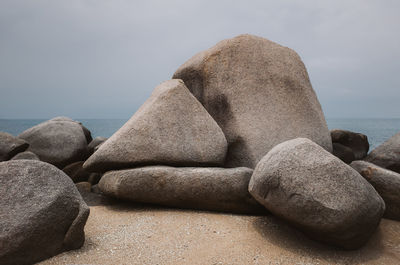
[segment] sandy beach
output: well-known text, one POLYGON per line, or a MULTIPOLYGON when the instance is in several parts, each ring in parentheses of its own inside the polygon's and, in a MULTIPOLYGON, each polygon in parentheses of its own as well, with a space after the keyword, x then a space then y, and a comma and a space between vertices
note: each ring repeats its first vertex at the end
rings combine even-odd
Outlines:
POLYGON ((283 223, 272 215, 262 216, 251 216, 162 208, 128 203, 114 202, 105 204, 94 200, 88 202, 91 212, 85 228, 86 238, 84 246, 79 250, 64 252, 39 264, 175 264, 400 264, 400 222, 382 219, 380 226, 367 245, 357 251, 344 251, 320 244, 307 238, 301 233, 283 223))

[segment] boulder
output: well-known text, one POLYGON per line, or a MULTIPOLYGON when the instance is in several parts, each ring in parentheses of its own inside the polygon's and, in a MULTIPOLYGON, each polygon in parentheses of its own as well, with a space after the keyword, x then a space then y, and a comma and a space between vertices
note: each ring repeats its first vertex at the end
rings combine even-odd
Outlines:
POLYGON ((62 116, 58 116, 60 117, 56 117, 50 120, 53 121, 66 121, 78 123, 81 127, 81 129, 82 129, 88 144, 93 140, 91 134, 90 130, 85 127, 81 122, 73 120, 70 118, 62 116))
POLYGON ((88 193, 92 192, 91 191, 91 187, 92 187, 91 183, 87 182, 78 182, 80 183, 76 183, 75 185, 80 194, 83 196, 83 194, 88 193))
POLYGON ((79 162, 75 162, 67 166, 62 169, 64 173, 68 175, 73 181, 75 183, 87 181, 92 173, 90 172, 89 172, 83 168, 83 165, 85 161, 77 161, 79 162))
POLYGON ((370 152, 364 160, 384 168, 400 173, 400 132, 399 132, 379 146, 370 152))
POLYGON ((104 174, 99 183, 99 189, 105 194, 116 198, 129 200, 137 202, 156 204, 173 207, 216 211, 244 213, 256 213, 266 211, 251 196, 247 189, 249 181, 253 171, 247 168, 234 168, 230 169, 218 168, 199 168, 183 167, 179 168, 164 166, 151 166, 145 167, 115 171, 110 171, 104 174))
POLYGON ((89 209, 71 180, 60 170, 54 166, 44 162, 31 160, 14 160, 0 163, 0 193, 2 197, 0 201, 0 264, 31 264, 58 254, 63 251, 80 248, 84 242, 84 227, 89 214, 89 209))
POLYGON ((331 137, 319 102, 310 82, 306 68, 297 53, 290 49, 282 46, 263 38, 251 35, 241 35, 234 38, 221 41, 213 47, 197 54, 181 66, 172 77, 181 79, 217 122, 225 134, 229 145, 226 166, 231 167, 243 166, 253 168, 262 157, 274 146, 284 141, 299 137, 306 137, 316 142, 329 151, 332 151, 331 137))
POLYGON ((62 168, 69 164, 77 161, 81 161, 86 159, 88 155, 87 144, 86 138, 81 126, 78 122, 70 121, 66 118, 60 119, 57 118, 41 123, 21 133, 18 137, 27 141, 30 145, 28 150, 36 154, 41 160, 57 166, 57 167, 62 168))
POLYGON ((225 137, 221 129, 200 103, 189 91, 181 80, 169 80, 157 86, 150 97, 131 118, 128 122, 106 141, 100 147, 84 164, 84 168, 94 172, 104 172, 108 170, 126 168, 139 165, 162 164, 166 165, 193 166, 222 165, 225 159, 227 144, 225 137))
POLYGON ((98 183, 100 180, 102 176, 102 174, 100 173, 92 173, 89 175, 88 182, 91 183, 93 185, 98 184, 98 183))
POLYGON ((339 143, 333 143, 332 146, 333 146, 333 150, 332 154, 339 158, 344 162, 348 164, 355 160, 355 156, 352 149, 339 143))
POLYGON ((358 160, 362 159, 367 156, 367 154, 369 150, 369 145, 368 138, 366 135, 359 133, 351 132, 351 131, 335 129, 336 130, 331 130, 331 136, 333 144, 336 143, 340 144, 349 148, 353 151, 355 157, 356 158, 352 160, 358 160))
POLYGON ((259 163, 255 169, 249 184, 249 191, 258 201, 274 214, 292 224, 314 239, 347 249, 354 249, 362 246, 370 237, 376 229, 385 210, 385 205, 383 200, 371 185, 356 171, 309 139, 299 138, 281 143, 272 149, 259 163))
POLYGON ((19 160, 24 159, 31 160, 35 160, 39 161, 40 160, 38 156, 32 152, 28 151, 24 151, 24 152, 19 153, 10 159, 13 160, 19 160))
POLYGON ((102 144, 108 139, 104 137, 97 137, 95 138, 89 143, 88 148, 90 154, 93 154, 101 145, 102 144))
POLYGON ((354 161, 349 165, 356 170, 373 186, 383 199, 385 201, 386 209, 384 215, 384 217, 400 221, 400 174, 380 167, 368 162, 362 161, 354 161))
POLYGON ((10 159, 17 154, 26 150, 29 146, 29 144, 25 141, 5 132, 0 132, 0 162, 5 161, 10 159))

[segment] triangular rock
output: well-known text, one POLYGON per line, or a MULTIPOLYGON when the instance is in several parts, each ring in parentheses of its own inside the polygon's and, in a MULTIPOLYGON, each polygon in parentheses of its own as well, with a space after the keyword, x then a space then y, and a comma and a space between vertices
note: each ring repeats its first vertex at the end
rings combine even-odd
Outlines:
POLYGON ((175 79, 164 82, 155 88, 151 96, 131 118, 128 122, 103 144, 84 164, 84 168, 93 171, 106 171, 112 169, 131 167, 135 165, 145 165, 158 164, 184 166, 209 165, 219 165, 224 163, 227 147, 227 142, 221 129, 200 103, 189 91, 182 80, 175 79))

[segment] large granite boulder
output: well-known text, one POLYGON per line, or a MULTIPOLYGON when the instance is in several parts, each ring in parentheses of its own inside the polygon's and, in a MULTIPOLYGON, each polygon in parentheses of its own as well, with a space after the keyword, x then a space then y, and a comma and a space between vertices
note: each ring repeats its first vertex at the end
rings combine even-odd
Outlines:
POLYGON ((50 120, 53 121, 68 121, 77 123, 81 126, 81 130, 82 129, 88 144, 93 140, 90 130, 84 126, 81 122, 77 121, 74 120, 68 117, 63 116, 59 116, 54 118, 50 120))
POLYGON ((384 215, 384 217, 400 221, 400 174, 380 167, 368 162, 364 161, 354 161, 349 165, 356 170, 373 186, 383 199, 385 201, 386 209, 384 215))
POLYGON ((44 162, 29 160, 14 160, 0 163, 0 192, 1 196, 0 205, 0 264, 31 264, 58 254, 63 251, 80 248, 84 242, 84 226, 89 214, 89 209, 71 180, 60 170, 54 166, 44 162))
POLYGON ((115 171, 110 171, 104 174, 99 183, 99 188, 105 194, 117 198, 139 202, 156 204, 174 207, 229 212, 250 213, 265 212, 265 209, 252 198, 248 191, 248 184, 253 170, 246 168, 233 168, 229 169, 219 168, 199 168, 183 167, 179 168, 164 166, 150 166, 139 168, 115 171))
POLYGON ((11 158, 11 160, 19 160, 24 159, 31 160, 35 160, 39 161, 40 160, 38 156, 32 152, 28 151, 24 151, 24 152, 19 153, 11 158))
POLYGON ((228 167, 244 166, 254 168, 258 161, 274 146, 284 141, 299 137, 305 137, 311 139, 322 146, 328 151, 332 151, 331 138, 320 104, 312 87, 305 67, 297 53, 292 50, 260 37, 249 35, 241 35, 234 38, 221 41, 213 47, 197 54, 181 66, 172 77, 183 80, 189 89, 203 105, 220 126, 224 132, 229 145, 226 163, 228 167))
POLYGON ((348 164, 355 160, 355 156, 353 150, 350 148, 339 143, 332 143, 333 149, 332 154, 339 158, 344 162, 348 164))
POLYGON ((356 171, 309 139, 299 138, 281 143, 272 149, 259 163, 255 169, 249 184, 249 190, 252 195, 271 212, 299 228, 311 237, 324 242, 348 249, 354 249, 363 245, 369 238, 378 226, 385 209, 384 201, 370 184, 356 171))
POLYGON ((29 146, 29 144, 25 141, 5 132, 0 132, 0 162, 5 161, 10 159, 17 154, 26 150, 29 146))
POLYGON ((84 167, 91 171, 104 171, 141 165, 157 164, 186 166, 209 165, 220 165, 224 163, 227 147, 226 139, 221 129, 200 103, 189 91, 181 80, 169 80, 156 87, 150 97, 131 118, 128 122, 106 141, 100 147, 85 163, 84 167))
POLYGON ((384 168, 400 173, 400 132, 399 132, 379 146, 370 152, 364 160, 384 168))
POLYGON ((351 131, 335 129, 336 130, 331 130, 331 134, 332 142, 340 144, 349 148, 353 151, 355 158, 355 160, 359 160, 362 159, 367 156, 367 154, 369 150, 369 145, 368 138, 366 135, 359 133, 351 132, 351 131))
POLYGON ((67 120, 70 118, 60 117, 62 118, 57 118, 41 123, 21 133, 18 137, 27 141, 30 145, 28 150, 36 154, 41 160, 57 166, 57 167, 62 168, 71 163, 84 160, 88 157, 88 145, 86 137, 82 128, 81 124, 72 120, 67 120))

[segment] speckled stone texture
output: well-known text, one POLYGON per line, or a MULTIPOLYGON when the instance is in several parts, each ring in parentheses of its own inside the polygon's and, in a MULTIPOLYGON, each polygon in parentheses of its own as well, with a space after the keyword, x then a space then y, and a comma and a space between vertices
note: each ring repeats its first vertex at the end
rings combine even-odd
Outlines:
POLYGON ((99 183, 99 188, 104 194, 118 198, 139 202, 156 204, 181 208, 209 210, 226 212, 247 213, 264 213, 267 211, 254 200, 248 191, 248 184, 253 171, 248 168, 234 168, 230 169, 218 168, 195 168, 185 167, 179 168, 163 166, 151 166, 139 168, 116 171, 110 171, 104 174, 99 183))
POLYGON ((354 161, 349 165, 356 170, 373 186, 383 199, 385 202, 386 208, 385 212, 384 217, 400 221, 400 174, 380 167, 368 162, 362 161, 354 161))
POLYGON ((164 82, 155 88, 151 96, 131 118, 131 119, 106 141, 100 147, 85 163, 83 167, 91 171, 97 171, 104 172, 108 170, 124 168, 140 165, 159 164, 185 166, 212 165, 220 165, 224 163, 227 149, 227 142, 221 129, 200 103, 189 91, 181 80, 170 80, 164 82))
POLYGON ((29 146, 29 144, 25 141, 5 132, 0 132, 0 162, 5 161, 10 159, 17 154, 26 150, 29 146))
POLYGON ((27 141, 30 145, 28 150, 38 155, 41 161, 47 162, 61 168, 65 167, 67 165, 77 161, 85 160, 88 155, 88 147, 87 139, 81 124, 66 117, 59 117, 39 124, 21 133, 18 137, 27 141))
POLYGON ((332 151, 331 138, 320 104, 312 87, 305 67, 299 56, 294 51, 263 38, 251 35, 241 35, 234 38, 221 41, 213 47, 197 54, 181 66, 172 77, 183 80, 189 89, 203 105, 220 126, 224 132, 229 145, 226 166, 231 167, 243 166, 253 168, 262 157, 277 144, 287 140, 299 137, 308 138, 321 145, 328 151, 332 151))
POLYGON ((348 249, 355 249, 363 246, 375 231, 385 210, 385 205, 383 200, 371 185, 356 171, 309 139, 297 138, 280 144, 275 147, 259 162, 249 183, 249 190, 252 195, 271 212, 299 228, 311 237, 324 242, 348 249))
POLYGON ((0 264, 31 264, 58 254, 63 251, 79 248, 84 244, 84 226, 89 214, 89 209, 71 180, 60 170, 54 166, 44 162, 31 160, 15 160, 0 163, 0 192, 1 196, 0 205, 0 264))
POLYGON ((347 147, 351 149, 354 154, 355 159, 353 160, 358 160, 362 159, 367 156, 368 151, 369 149, 369 145, 368 138, 365 134, 358 133, 345 130, 334 129, 336 130, 331 130, 331 134, 332 140, 333 143, 337 143, 347 147))
POLYGON ((384 168, 400 173, 400 132, 399 132, 379 146, 370 152, 364 160, 384 168))

